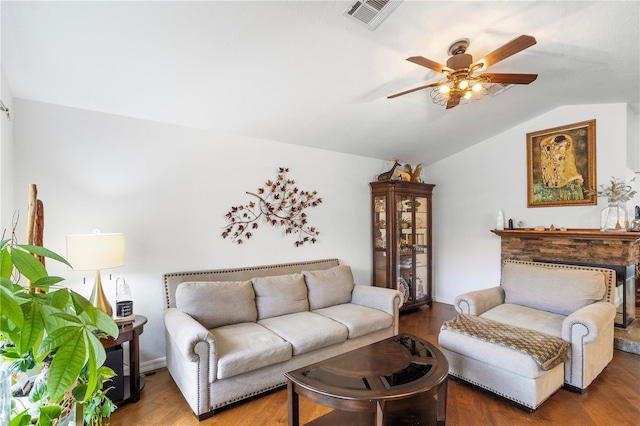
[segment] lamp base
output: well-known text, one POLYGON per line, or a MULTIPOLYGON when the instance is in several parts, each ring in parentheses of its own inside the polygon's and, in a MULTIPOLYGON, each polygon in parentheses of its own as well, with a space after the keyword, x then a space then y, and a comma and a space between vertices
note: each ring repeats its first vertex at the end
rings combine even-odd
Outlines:
POLYGON ((107 315, 112 316, 113 310, 104 293, 101 282, 101 278, 100 271, 96 269, 96 274, 94 286, 92 293, 89 299, 93 306, 99 309, 107 314, 107 315))

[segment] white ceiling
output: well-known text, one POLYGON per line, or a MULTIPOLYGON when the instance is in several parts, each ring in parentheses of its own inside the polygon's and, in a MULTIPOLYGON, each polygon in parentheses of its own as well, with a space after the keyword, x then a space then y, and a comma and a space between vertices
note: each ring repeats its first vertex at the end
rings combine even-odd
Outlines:
POLYGON ((2 65, 14 97, 121 115, 315 147, 381 159, 397 158, 402 162, 430 164, 560 105, 606 103, 640 103, 640 10, 638 1, 614 2, 551 1, 447 2, 405 0, 374 32, 342 15, 352 2, 322 1, 255 2, 187 1, 161 2, 38 2, 2 0, 2 65), (489 68, 491 72, 538 73, 538 79, 528 86, 514 86, 498 95, 448 110, 432 103, 426 90, 389 100, 385 96, 439 80, 442 75, 406 61, 407 57, 420 55, 444 64, 450 43, 464 37, 472 41, 468 51, 476 60, 523 33, 534 36, 539 43, 489 68))

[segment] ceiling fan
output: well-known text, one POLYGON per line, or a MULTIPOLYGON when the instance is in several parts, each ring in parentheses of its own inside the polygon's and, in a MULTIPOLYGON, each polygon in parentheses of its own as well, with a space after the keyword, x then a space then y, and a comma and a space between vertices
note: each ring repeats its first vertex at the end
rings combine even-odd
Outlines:
POLYGON ((388 96, 389 99, 432 87, 431 97, 436 104, 445 105, 447 110, 459 105, 462 101, 466 102, 478 99, 487 93, 492 84, 528 84, 536 80, 538 74, 488 73, 479 73, 497 63, 523 50, 536 44, 536 39, 528 35, 521 35, 475 62, 470 54, 466 53, 469 43, 468 39, 457 40, 449 47, 448 52, 450 56, 445 65, 420 56, 410 57, 406 60, 444 74, 447 78, 438 82, 425 85, 388 96))

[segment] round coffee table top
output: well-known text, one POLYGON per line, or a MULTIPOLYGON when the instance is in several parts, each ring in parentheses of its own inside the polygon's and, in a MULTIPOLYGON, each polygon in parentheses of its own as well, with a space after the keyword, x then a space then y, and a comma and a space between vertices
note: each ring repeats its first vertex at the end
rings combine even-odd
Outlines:
POLYGON ((431 391, 435 393, 448 376, 448 363, 445 357, 437 347, 413 335, 401 334, 285 374, 288 379, 309 392, 335 399, 368 401, 389 400, 410 398, 431 391))

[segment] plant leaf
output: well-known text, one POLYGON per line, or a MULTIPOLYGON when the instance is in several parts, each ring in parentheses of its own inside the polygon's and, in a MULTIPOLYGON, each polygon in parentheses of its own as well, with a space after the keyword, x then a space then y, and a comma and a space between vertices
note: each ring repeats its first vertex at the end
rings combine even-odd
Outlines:
POLYGON ((81 403, 85 401, 87 392, 86 393, 87 387, 85 384, 80 384, 76 386, 75 386, 72 391, 72 395, 75 400, 81 403))
POLYGON ((114 320, 109 316, 107 314, 96 308, 86 299, 76 292, 69 292, 78 313, 84 312, 91 323, 102 331, 115 338, 118 336, 119 332, 118 327, 114 320))
POLYGON ((12 297, 12 293, 4 286, 0 286, 0 305, 2 308, 0 312, 1 316, 9 320, 18 327, 22 327, 24 321, 24 317, 23 312, 20 306, 16 300, 12 297))
POLYGON ((62 397, 66 391, 75 381, 79 376, 88 356, 87 345, 83 331, 83 328, 77 327, 65 340, 58 349, 54 358, 50 366, 47 385, 51 399, 57 400, 62 397))
POLYGON ((35 347, 37 343, 42 337, 44 333, 44 324, 42 320, 42 316, 38 313, 39 308, 38 304, 32 300, 27 306, 23 306, 23 314, 25 308, 27 309, 21 332, 19 336, 19 340, 14 342, 18 348, 20 353, 25 353, 35 347))
POLYGON ((36 382, 33 387, 29 393, 29 401, 33 403, 33 402, 37 402, 43 399, 46 401, 47 392, 46 383, 42 382, 36 382))
POLYGON ((50 293, 52 298, 51 301, 51 306, 55 307, 59 309, 62 309, 66 307, 71 303, 70 292, 67 288, 62 288, 50 293))
POLYGON ((13 282, 11 279, 4 277, 0 277, 0 285, 12 293, 13 293, 14 287, 15 286, 13 282))
POLYGON ((80 331, 82 326, 70 325, 54 330, 43 340, 38 349, 37 353, 38 357, 48 354, 68 341, 76 339, 77 335, 80 331))
POLYGON ((43 321, 45 327, 45 331, 48 333, 53 330, 60 328, 66 325, 65 320, 57 316, 58 314, 65 313, 60 308, 46 304, 40 304, 40 309, 43 321))
POLYGON ((112 378, 117 376, 117 374, 110 368, 104 365, 103 365, 98 368, 98 373, 102 379, 102 381, 105 381, 112 378))
POLYGON ((50 286, 58 283, 65 280, 63 278, 55 276, 48 276, 39 279, 31 284, 31 287, 35 287, 40 288, 46 291, 48 291, 50 286))
POLYGON ((59 418, 62 412, 62 407, 58 405, 48 405, 40 407, 39 412, 40 416, 38 420, 37 426, 52 426, 55 420, 59 418))
MULTIPOLYGON (((96 355, 96 350, 95 346, 91 340, 89 345, 87 345, 88 353, 88 369, 87 388, 83 400, 89 398, 96 388, 98 380, 97 364, 96 355)), ((101 348, 102 346, 98 340, 98 344, 101 348)), ((104 355, 104 348, 102 351, 104 355)))
POLYGON ((72 299, 75 311, 79 314, 87 310, 92 306, 90 302, 79 294, 71 291, 69 291, 69 295, 72 299))
MULTIPOLYGON (((99 337, 95 334, 90 332, 87 329, 86 336, 89 347, 90 345, 93 349, 92 353, 95 358, 96 362, 96 366, 101 367, 97 369, 99 370, 106 360, 106 352, 99 337)), ((112 371, 111 369, 108 370, 112 371)))
POLYGON ((34 256, 27 252, 20 250, 14 248, 11 252, 11 258, 16 269, 30 281, 35 282, 38 280, 47 276, 47 272, 44 266, 34 256))
POLYGON ((10 426, 25 426, 31 423, 31 417, 28 412, 28 408, 11 419, 10 424, 10 426))
POLYGON ((0 277, 9 279, 13 271, 13 265, 10 254, 7 248, 5 247, 3 241, 3 247, 0 251, 0 277))
POLYGON ((40 246, 32 245, 17 245, 30 253, 46 257, 63 263, 71 268, 73 268, 71 264, 65 259, 56 253, 46 248, 40 246))
POLYGON ((53 313, 52 315, 65 320, 72 323, 77 324, 84 325, 84 323, 80 317, 76 315, 63 312, 56 312, 58 313, 53 313))

